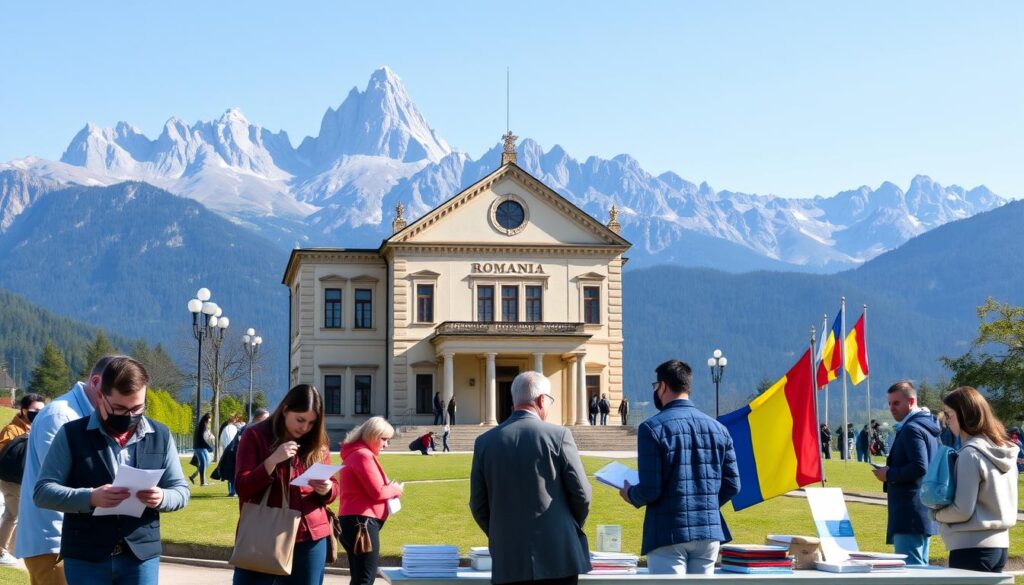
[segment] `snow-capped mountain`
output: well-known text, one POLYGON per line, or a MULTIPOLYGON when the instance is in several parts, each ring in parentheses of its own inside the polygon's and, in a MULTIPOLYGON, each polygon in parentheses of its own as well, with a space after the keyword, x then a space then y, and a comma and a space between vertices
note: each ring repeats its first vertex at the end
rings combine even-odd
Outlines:
MULTIPOLYGON (((88 124, 72 141, 58 163, 30 157, 0 165, 0 233, 43 193, 68 184, 107 185, 126 180, 143 181, 197 201, 240 224, 259 229, 266 236, 285 245, 376 246, 388 234, 395 204, 402 201, 413 219, 494 170, 500 159, 500 146, 475 159, 453 149, 424 119, 399 78, 387 66, 374 72, 365 90, 352 89, 342 103, 324 114, 318 136, 306 138, 295 148, 285 131, 273 132, 249 121, 234 107, 215 120, 189 124, 172 117, 155 140, 124 121, 109 129, 88 124)), ((935 227, 1001 205, 1006 201, 982 186, 969 190, 956 186, 945 187, 924 176, 914 177, 906 192, 888 181, 875 189, 864 186, 829 197, 797 199, 715 190, 706 183, 695 184, 671 172, 654 177, 629 155, 578 160, 557 145, 546 151, 528 138, 519 144, 518 164, 600 220, 606 220, 611 205, 619 206, 624 235, 634 243, 633 266, 664 262, 716 266, 734 270, 787 267, 829 271, 857 265, 935 227)))

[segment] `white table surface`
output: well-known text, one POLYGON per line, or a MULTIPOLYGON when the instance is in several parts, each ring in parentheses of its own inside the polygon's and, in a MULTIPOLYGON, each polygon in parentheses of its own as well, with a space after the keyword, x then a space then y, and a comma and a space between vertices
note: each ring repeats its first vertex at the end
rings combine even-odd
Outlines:
MULTIPOLYGON (((580 575, 579 583, 589 585, 624 585, 631 582, 641 582, 645 585, 674 584, 681 580, 711 583, 718 585, 739 585, 748 584, 752 581, 770 581, 778 583, 798 582, 804 585, 831 585, 837 581, 870 581, 872 585, 902 585, 908 583, 917 583, 933 585, 1013 585, 1013 575, 985 573, 937 567, 908 569, 898 572, 852 573, 841 574, 809 570, 795 571, 791 574, 767 574, 757 575, 730 573, 718 571, 713 575, 650 575, 645 568, 640 568, 636 575, 580 575)), ((461 567, 456 578, 430 578, 408 577, 403 574, 400 567, 382 567, 381 571, 388 582, 398 585, 473 585, 490 581, 490 573, 461 567)))

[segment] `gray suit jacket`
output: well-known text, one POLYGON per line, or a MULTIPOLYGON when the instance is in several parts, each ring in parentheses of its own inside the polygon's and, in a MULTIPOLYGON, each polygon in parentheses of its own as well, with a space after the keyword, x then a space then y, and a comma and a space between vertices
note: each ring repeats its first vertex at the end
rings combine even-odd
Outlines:
POLYGON ((475 520, 488 537, 492 561, 492 582, 496 585, 513 582, 560 578, 591 571, 587 538, 582 529, 589 511, 591 488, 570 431, 564 427, 546 423, 525 411, 515 411, 503 424, 479 436, 475 443, 472 465, 470 507, 475 520))

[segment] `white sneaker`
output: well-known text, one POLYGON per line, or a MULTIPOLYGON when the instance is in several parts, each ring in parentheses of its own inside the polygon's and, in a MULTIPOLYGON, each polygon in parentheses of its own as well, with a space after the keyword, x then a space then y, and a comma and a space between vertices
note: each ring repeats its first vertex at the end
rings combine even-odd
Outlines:
POLYGON ((18 559, 6 551, 3 551, 0 555, 0 565, 9 566, 13 566, 18 564, 18 559))

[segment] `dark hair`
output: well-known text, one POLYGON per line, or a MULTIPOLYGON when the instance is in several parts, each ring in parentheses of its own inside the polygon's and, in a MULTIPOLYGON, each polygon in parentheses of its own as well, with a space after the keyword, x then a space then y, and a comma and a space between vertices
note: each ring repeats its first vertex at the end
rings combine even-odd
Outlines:
POLYGON ((39 394, 31 393, 23 396, 20 401, 19 405, 20 409, 25 410, 29 408, 32 404, 37 402, 41 402, 45 403, 45 398, 39 394))
POLYGON ((198 429, 202 429, 207 428, 209 424, 212 417, 212 413, 206 413, 200 418, 199 425, 198 429))
POLYGON ((329 450, 329 439, 326 432, 323 402, 319 392, 313 385, 305 384, 300 384, 291 388, 274 411, 269 420, 275 440, 272 449, 276 449, 278 445, 287 440, 287 432, 284 415, 288 412, 302 412, 313 411, 317 418, 312 429, 296 441, 299 445, 298 458, 302 460, 307 468, 311 467, 314 463, 322 462, 323 457, 329 450))
POLYGON ((907 380, 902 380, 889 387, 886 394, 891 394, 895 392, 902 392, 905 396, 916 398, 917 395, 916 390, 911 381, 907 380))
POLYGON ((100 388, 102 395, 109 396, 116 390, 121 395, 130 396, 144 389, 149 383, 149 376, 144 366, 135 359, 125 356, 118 356, 110 359, 103 371, 100 388))
POLYGON ((113 354, 108 354, 99 358, 90 371, 89 377, 99 375, 101 376, 106 367, 114 358, 126 356, 122 356, 113 354))
POLYGON ((955 414, 960 431, 968 435, 983 435, 996 445, 1007 445, 1012 442, 1008 437, 1005 427, 995 416, 985 398, 974 387, 964 386, 952 391, 943 398, 943 403, 955 414))
POLYGON ((253 414, 254 418, 269 414, 269 410, 263 407, 256 408, 253 414))
POLYGON ((660 382, 665 382, 669 390, 675 393, 687 393, 690 391, 692 378, 692 370, 690 366, 684 362, 673 359, 663 363, 656 368, 656 380, 660 382))

